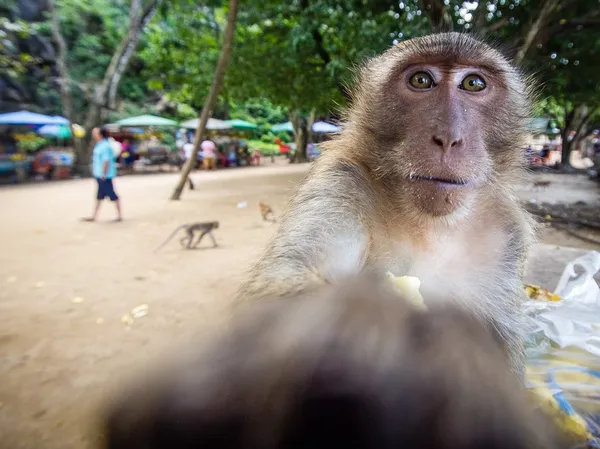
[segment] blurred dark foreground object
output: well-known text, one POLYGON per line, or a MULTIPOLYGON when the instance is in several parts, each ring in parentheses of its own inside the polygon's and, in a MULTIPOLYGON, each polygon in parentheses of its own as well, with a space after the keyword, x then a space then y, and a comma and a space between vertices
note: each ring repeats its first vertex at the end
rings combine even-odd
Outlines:
POLYGON ((338 287, 329 286, 297 296, 253 303, 235 318, 229 330, 211 340, 206 347, 165 370, 153 380, 130 389, 110 408, 104 432, 105 446, 109 449, 325 449, 341 448, 388 449, 396 448, 419 449, 528 449, 561 447, 549 422, 535 413, 519 381, 508 371, 502 350, 492 334, 464 313, 450 308, 430 307, 427 313, 416 309, 384 287, 366 279, 338 287))

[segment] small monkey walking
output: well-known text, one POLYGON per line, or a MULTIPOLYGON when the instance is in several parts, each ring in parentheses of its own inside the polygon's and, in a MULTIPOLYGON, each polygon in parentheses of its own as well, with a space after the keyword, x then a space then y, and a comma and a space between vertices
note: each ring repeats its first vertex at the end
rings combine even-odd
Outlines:
POLYGON ((263 221, 267 221, 276 222, 276 218, 274 212, 271 207, 267 204, 261 201, 259 203, 259 207, 261 215, 263 219, 263 221))
POLYGON ((158 247, 153 251, 156 252, 166 245, 182 228, 186 234, 180 241, 181 246, 188 249, 196 248, 201 242, 205 235, 208 235, 212 241, 214 247, 218 247, 216 240, 213 235, 212 231, 219 228, 219 224, 218 220, 213 222, 202 222, 182 225, 176 228, 168 238, 158 247), (194 244, 194 238, 195 234, 199 234, 199 236, 194 244))
POLYGON ((363 66, 341 133, 322 145, 325 149, 296 192, 280 222, 280 228, 250 272, 239 293, 240 301, 299 292, 318 284, 333 283, 362 272, 416 276, 422 281, 421 293, 426 303, 454 302, 497 330, 504 340, 509 363, 517 375, 523 374, 523 317, 520 307, 524 261, 534 233, 531 219, 516 198, 515 188, 524 172, 528 117, 532 114, 531 99, 534 86, 532 80, 522 75, 500 52, 466 34, 448 33, 415 38, 398 44, 363 66))

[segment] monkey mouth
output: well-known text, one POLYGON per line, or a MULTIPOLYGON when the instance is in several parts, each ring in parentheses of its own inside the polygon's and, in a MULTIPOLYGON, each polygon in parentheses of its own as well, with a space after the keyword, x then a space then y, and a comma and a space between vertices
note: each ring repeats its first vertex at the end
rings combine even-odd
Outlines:
POLYGON ((468 181, 461 179, 453 179, 436 177, 430 176, 412 175, 409 179, 415 180, 426 181, 449 185, 464 186, 468 184, 468 181))

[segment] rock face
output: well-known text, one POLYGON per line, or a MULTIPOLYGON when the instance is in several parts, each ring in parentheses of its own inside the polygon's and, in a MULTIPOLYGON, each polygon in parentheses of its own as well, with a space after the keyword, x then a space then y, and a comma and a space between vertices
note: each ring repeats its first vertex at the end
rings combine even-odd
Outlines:
MULTIPOLYGON (((49 90, 40 87, 44 86, 49 87, 54 83, 53 79, 56 75, 55 62, 55 51, 51 41, 47 37, 40 35, 32 35, 26 38, 20 38, 16 36, 9 36, 10 45, 3 45, 0 49, 2 53, 15 56, 17 60, 19 54, 28 54, 36 58, 36 63, 27 67, 26 73, 22 75, 14 75, 4 71, 0 72, 0 113, 9 112, 21 109, 44 109, 46 113, 48 107, 58 112, 51 98, 45 95, 49 90)), ((13 21, 20 19, 27 22, 37 22, 45 20, 45 14, 48 10, 48 0, 17 0, 10 10, 3 9, 2 13, 13 21)))

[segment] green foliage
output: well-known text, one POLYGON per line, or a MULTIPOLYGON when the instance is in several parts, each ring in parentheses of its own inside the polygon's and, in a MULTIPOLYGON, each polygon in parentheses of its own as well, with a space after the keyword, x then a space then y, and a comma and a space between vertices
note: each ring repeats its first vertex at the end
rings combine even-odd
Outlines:
POLYGON ((163 13, 147 30, 147 45, 139 54, 145 65, 144 75, 148 78, 148 88, 157 91, 167 91, 171 100, 188 104, 197 111, 201 108, 210 87, 215 66, 219 55, 221 34, 225 17, 218 16, 214 9, 201 5, 176 3, 163 13))
POLYGON ((176 151, 177 149, 175 136, 171 133, 168 132, 163 134, 161 140, 164 145, 165 146, 171 151, 176 151))
POLYGON ((18 41, 29 37, 36 33, 36 26, 19 19, 12 21, 6 17, 0 17, 0 73, 14 79, 21 79, 29 67, 35 64, 39 63, 40 59, 27 53, 23 53, 19 48, 18 41))
POLYGON ((380 1, 349 2, 324 0, 307 2, 295 1, 283 2, 268 0, 248 2, 248 6, 240 12, 238 32, 227 80, 231 96, 239 101, 249 98, 265 97, 274 103, 284 106, 289 110, 309 111, 314 109, 319 113, 327 112, 339 104, 345 105, 344 86, 349 80, 348 68, 365 58, 381 51, 391 44, 390 34, 397 26, 391 7, 380 1))
POLYGON ((279 153, 279 147, 277 144, 264 142, 261 140, 248 140, 247 143, 250 150, 255 150, 259 151, 262 155, 266 156, 270 156, 271 154, 278 155, 279 153))
MULTIPOLYGON (((352 83, 353 68, 369 57, 381 52, 394 43, 430 32, 433 26, 430 11, 421 7, 425 3, 442 7, 441 22, 457 31, 482 33, 512 54, 521 46, 549 0, 492 0, 481 2, 458 0, 287 0, 245 0, 240 7, 233 52, 220 99, 213 112, 214 117, 248 120, 258 124, 256 144, 272 145, 277 136, 289 143, 288 133, 273 134, 270 129, 273 124, 288 121, 290 113, 307 114, 314 110, 317 116, 337 110, 348 102, 346 86, 352 83)), ((144 113, 156 113, 154 105, 159 99, 168 99, 170 106, 159 113, 180 120, 196 117, 210 86, 220 49, 226 13, 224 0, 208 0, 198 4, 190 0, 161 1, 161 9, 146 30, 138 49, 120 84, 118 110, 108 112, 107 121, 144 113)), ((569 113, 585 105, 591 110, 600 104, 600 49, 598 0, 551 0, 553 5, 524 60, 524 67, 534 73, 544 87, 537 113, 554 117, 562 128, 569 113)), ((120 0, 57 0, 61 26, 69 49, 68 64, 75 83, 75 109, 80 112, 89 105, 87 95, 101 79, 117 45, 128 30, 129 2, 120 0)), ((0 8, 0 71, 14 78, 25 79, 32 65, 40 69, 45 78, 34 83, 44 104, 42 112, 60 114, 54 67, 43 65, 17 45, 20 39, 35 34, 51 40, 49 21, 31 25, 15 18, 16 0, 6 0, 0 8)), ((600 120, 597 114, 591 121, 600 120)))
POLYGON ((26 138, 19 139, 17 145, 20 150, 28 153, 32 153, 37 151, 47 146, 51 141, 47 138, 43 137, 36 134, 28 134, 26 138))

